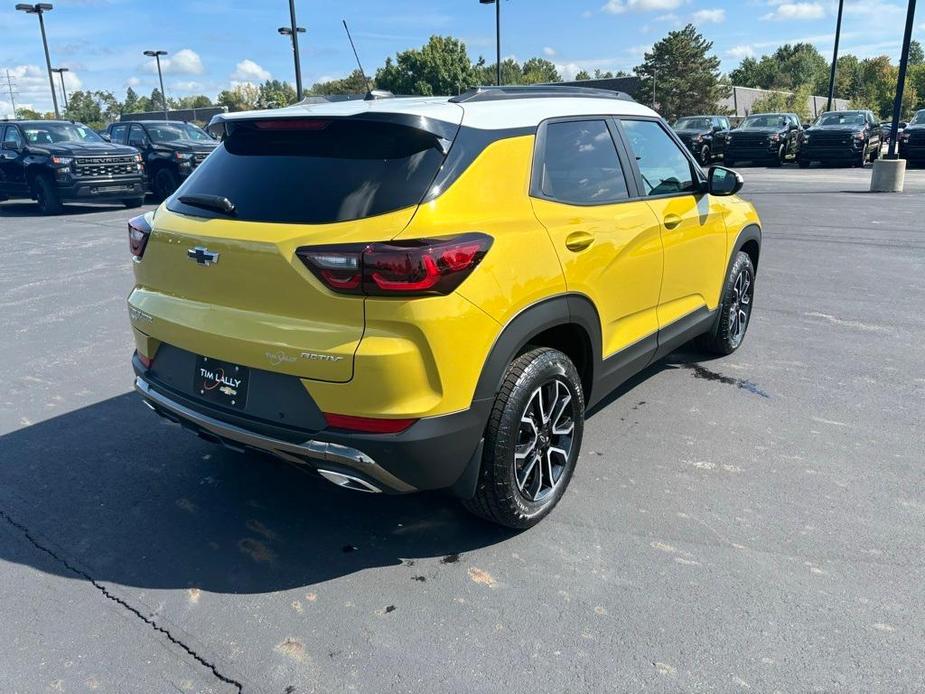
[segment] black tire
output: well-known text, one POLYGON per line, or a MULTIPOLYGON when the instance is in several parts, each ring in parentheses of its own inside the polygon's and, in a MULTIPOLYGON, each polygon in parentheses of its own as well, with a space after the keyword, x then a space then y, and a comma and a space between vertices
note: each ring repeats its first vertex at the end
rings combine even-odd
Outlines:
POLYGON ((53 182, 49 176, 43 175, 38 175, 33 182, 33 194, 43 215, 55 215, 59 214, 64 210, 57 190, 53 182))
POLYGON ((701 164, 705 166, 709 166, 712 162, 712 154, 709 145, 703 145, 700 152, 700 160, 701 164))
POLYGON ((140 207, 144 204, 146 198, 142 197, 135 198, 131 198, 122 200, 122 204, 127 208, 132 209, 140 207))
POLYGON ((779 148, 776 158, 770 163, 771 167, 776 168, 781 167, 784 163, 786 154, 785 156, 786 149, 783 143, 779 148))
POLYGON ((755 269, 750 257, 740 250, 736 255, 725 284, 720 310, 719 326, 715 335, 711 332, 703 335, 695 341, 697 347, 707 352, 722 355, 731 354, 739 348, 744 340, 754 303, 755 269), (740 277, 744 273, 747 283, 744 294, 741 290, 740 277), (748 298, 747 302, 738 301, 740 293, 748 298), (736 320, 742 321, 740 329, 736 320), (733 311, 735 311, 737 319, 733 319, 733 311))
POLYGON ((871 164, 880 159, 882 154, 882 144, 878 144, 870 153, 868 160, 871 164))
POLYGON ((810 168, 811 163, 809 160, 799 159, 798 164, 799 168, 803 169, 807 169, 810 168))
POLYGON ((851 164, 851 167, 864 168, 867 158, 866 150, 866 146, 861 149, 859 159, 857 156, 851 164))
POLYGON ((165 167, 157 170, 152 181, 152 190, 157 201, 162 201, 169 197, 177 189, 179 182, 177 175, 170 169, 165 167))
POLYGON ((735 160, 727 155, 724 155, 724 158, 723 165, 728 168, 731 168, 735 166, 735 160))
POLYGON ((549 348, 538 348, 519 355, 508 368, 486 425, 484 451, 475 496, 462 504, 471 512, 492 522, 512 528, 525 529, 539 523, 558 503, 569 483, 579 454, 583 430, 585 402, 580 379, 575 366, 564 353, 549 348), (570 435, 556 434, 556 424, 564 421, 563 430, 571 426, 570 435), (556 477, 551 449, 564 452, 567 446, 567 454, 557 453, 554 458, 560 461, 556 477), (551 400, 548 418, 542 416, 543 402, 551 400), (529 439, 532 429, 533 442, 521 441, 525 433, 529 439), (518 466, 516 455, 526 455, 518 466), (552 484, 544 489, 544 478, 552 484), (558 404, 565 401, 557 415, 558 404), (517 447, 527 449, 518 454, 517 447), (543 448, 536 454, 538 445, 543 448))

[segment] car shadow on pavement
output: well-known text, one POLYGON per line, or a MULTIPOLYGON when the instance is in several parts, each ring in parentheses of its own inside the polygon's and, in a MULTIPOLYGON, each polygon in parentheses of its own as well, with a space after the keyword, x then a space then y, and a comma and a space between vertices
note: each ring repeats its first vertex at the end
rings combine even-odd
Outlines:
MULTIPOLYGON (((468 551, 502 541, 514 533, 484 522, 466 513, 454 499, 437 493, 402 496, 373 495, 342 490, 302 470, 258 455, 242 455, 210 444, 152 414, 131 392, 0 436, 0 520, 55 557, 62 576, 75 577, 68 564, 94 580, 144 588, 195 588, 222 593, 263 593, 310 585, 373 567, 406 564, 418 558, 440 558, 449 564, 468 551)), ((14 560, 14 551, 0 542, 0 560, 14 560)), ((36 568, 45 569, 48 559, 37 552, 36 568)))
MULTIPOLYGON (((60 214, 49 217, 50 220, 59 217, 66 217, 89 213, 121 210, 126 212, 126 220, 138 213, 141 208, 130 209, 121 204, 108 205, 104 204, 67 204, 63 205, 63 210, 60 214)), ((22 202, 14 202, 0 203, 0 218, 23 218, 42 217, 43 215, 37 203, 26 201, 22 202)))

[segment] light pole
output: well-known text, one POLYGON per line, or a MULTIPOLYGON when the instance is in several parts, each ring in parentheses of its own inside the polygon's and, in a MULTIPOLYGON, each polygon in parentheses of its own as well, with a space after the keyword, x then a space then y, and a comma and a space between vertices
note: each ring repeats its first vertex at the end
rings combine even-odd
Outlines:
POLYGON ((20 3, 15 6, 16 10, 23 11, 29 14, 34 14, 38 15, 47 67, 48 73, 49 83, 52 95, 54 110, 56 118, 60 118, 60 114, 55 90, 53 80, 49 53, 43 17, 44 13, 53 9, 53 5, 48 3, 28 4, 20 3))
POLYGON ((913 29, 916 0, 909 0, 902 50, 900 60, 896 93, 893 110, 892 127, 893 136, 890 140, 887 159, 893 160, 898 158, 897 151, 898 132, 899 122, 901 118, 902 104, 912 33, 913 29))
POLYGON ((480 4, 490 5, 494 3, 496 11, 496 85, 501 86, 501 0, 480 0, 480 4))
POLYGON ((844 0, 839 0, 836 29, 835 36, 833 57, 831 67, 827 107, 827 111, 832 111, 835 89, 835 84, 836 72, 839 48, 840 34, 842 22, 844 0))
POLYGON ((60 83, 64 102, 65 112, 69 110, 67 95, 63 77, 63 73, 69 71, 69 68, 64 67, 60 68, 52 68, 51 71, 55 73, 59 74, 60 83))
POLYGON ((303 100, 303 93, 299 50, 298 43, 298 33, 305 33, 305 28, 297 26, 295 6, 294 0, 289 0, 290 19, 291 27, 281 27, 277 30, 280 35, 287 36, 291 38, 295 70, 297 101, 303 100))
POLYGON ((164 87, 160 60, 160 56, 169 54, 168 52, 163 50, 145 50, 143 55, 150 57, 155 57, 156 61, 163 107, 165 120, 169 120, 168 109, 164 87))

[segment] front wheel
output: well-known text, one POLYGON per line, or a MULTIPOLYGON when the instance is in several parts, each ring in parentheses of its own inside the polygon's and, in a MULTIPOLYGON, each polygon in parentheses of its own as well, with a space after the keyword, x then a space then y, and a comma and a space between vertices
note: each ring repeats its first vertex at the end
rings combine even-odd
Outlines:
POLYGON ((798 164, 799 168, 803 169, 807 169, 810 168, 810 164, 811 164, 810 160, 803 159, 799 159, 798 164))
POLYGON ((869 157, 869 162, 873 164, 873 163, 881 158, 882 152, 882 145, 879 144, 871 150, 869 157))
POLYGON ((143 197, 139 197, 135 198, 131 198, 122 200, 122 204, 127 208, 132 209, 140 207, 144 204, 145 198, 143 197))
POLYGON ((751 259, 746 253, 740 251, 736 255, 726 282, 722 302, 719 308, 719 323, 716 333, 710 332, 697 339, 697 346, 706 351, 726 356, 737 350, 742 344, 748 327, 753 306, 755 279, 755 269, 751 259))
POLYGON ((580 378, 571 360, 564 353, 548 348, 537 348, 520 355, 509 366, 491 412, 485 434, 485 445, 475 497, 462 503, 468 510, 494 523, 520 529, 531 527, 548 515, 562 497, 574 471, 582 439, 585 403, 580 378))
POLYGON ((38 175, 33 184, 33 194, 43 215, 55 215, 59 214, 64 210, 57 190, 54 183, 49 176, 42 175, 38 175))
POLYGON ((712 162, 712 156, 710 148, 708 145, 704 145, 700 151, 700 161, 702 165, 707 166, 712 162))
POLYGON ((781 145, 778 151, 775 159, 771 161, 771 166, 776 168, 780 167, 784 164, 786 156, 786 152, 785 145, 781 145))
POLYGON ((158 201, 162 201, 169 197, 177 188, 179 184, 177 175, 170 168, 161 168, 156 173, 152 185, 154 195, 158 201))

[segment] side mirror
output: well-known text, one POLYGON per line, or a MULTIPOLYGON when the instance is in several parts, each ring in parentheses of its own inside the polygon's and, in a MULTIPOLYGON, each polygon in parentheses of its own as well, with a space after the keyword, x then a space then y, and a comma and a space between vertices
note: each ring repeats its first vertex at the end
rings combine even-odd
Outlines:
POLYGON ((740 191, 744 184, 744 179, 739 173, 728 168, 717 166, 712 166, 708 172, 708 181, 707 185, 709 194, 716 196, 729 196, 734 195, 740 191))
POLYGON ((110 134, 106 132, 103 132, 99 134, 101 138, 108 142, 111 142, 111 138, 110 134))

